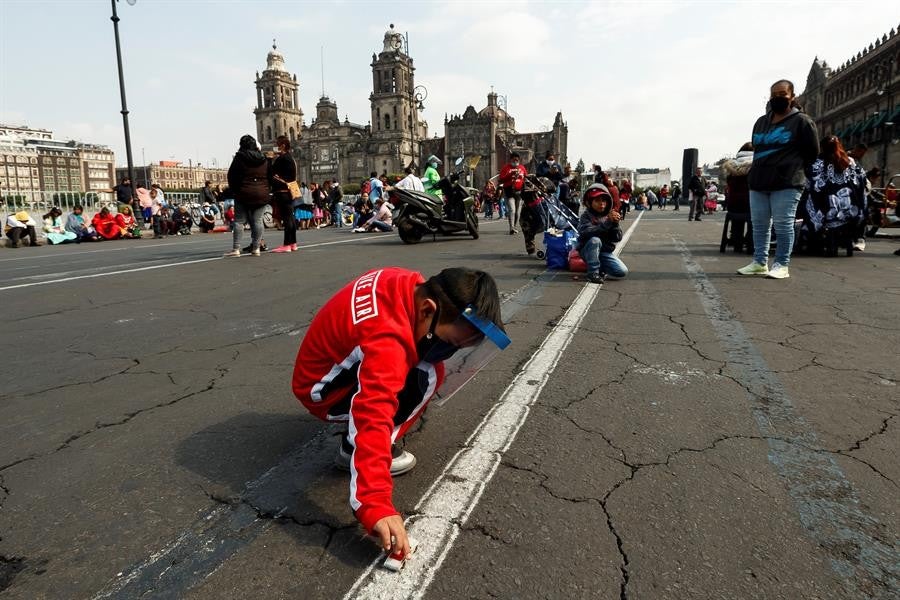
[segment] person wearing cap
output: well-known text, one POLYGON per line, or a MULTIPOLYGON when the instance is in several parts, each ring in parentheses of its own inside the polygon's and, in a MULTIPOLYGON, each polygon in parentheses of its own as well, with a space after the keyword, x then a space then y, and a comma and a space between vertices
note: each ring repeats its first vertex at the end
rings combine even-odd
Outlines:
POLYGON ((213 231, 215 227, 216 216, 218 213, 218 209, 214 204, 210 204, 208 201, 204 201, 201 207, 198 225, 199 230, 204 233, 209 233, 213 231))
POLYGON ((414 468, 417 459, 397 444, 420 417, 444 379, 444 361, 460 349, 484 343, 487 348, 503 349, 510 343, 501 320, 499 295, 494 279, 486 272, 462 268, 449 268, 426 280, 420 273, 396 267, 386 267, 367 272, 347 284, 316 312, 297 353, 292 382, 293 393, 309 412, 326 422, 347 422, 348 428, 339 447, 335 465, 350 471, 350 506, 361 525, 379 540, 382 547, 393 554, 405 555, 410 550, 405 528, 392 500, 393 478, 414 468))
POLYGON ((8 216, 5 225, 5 234, 10 239, 9 247, 15 248, 19 247, 19 243, 24 237, 30 240, 29 246, 38 246, 36 228, 35 230, 36 222, 30 216, 27 211, 20 211, 8 216))
POLYGON ((442 163, 436 156, 432 155, 427 158, 427 167, 421 179, 422 184, 425 192, 440 198, 444 195, 438 185, 441 177, 437 170, 438 166, 442 163))
POLYGON ((577 247, 587 266, 587 280, 592 283, 602 284, 607 275, 618 278, 624 278, 629 272, 624 263, 613 254, 617 243, 621 240, 623 235, 619 224, 621 216, 613 207, 613 198, 604 184, 595 183, 587 188, 583 196, 583 201, 586 209, 579 218, 577 247))

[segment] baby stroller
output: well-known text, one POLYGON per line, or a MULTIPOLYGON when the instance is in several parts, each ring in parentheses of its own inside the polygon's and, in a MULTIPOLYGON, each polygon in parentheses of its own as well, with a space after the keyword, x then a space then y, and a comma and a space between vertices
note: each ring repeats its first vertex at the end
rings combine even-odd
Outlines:
POLYGON ((539 259, 547 259, 549 268, 566 268, 568 261, 568 253, 574 246, 577 235, 577 224, 578 218, 569 207, 559 200, 555 193, 555 185, 548 179, 529 175, 526 180, 523 196, 527 204, 540 213, 543 223, 543 249, 537 250, 536 255, 539 259), (537 197, 534 204, 529 200, 532 193, 537 197))

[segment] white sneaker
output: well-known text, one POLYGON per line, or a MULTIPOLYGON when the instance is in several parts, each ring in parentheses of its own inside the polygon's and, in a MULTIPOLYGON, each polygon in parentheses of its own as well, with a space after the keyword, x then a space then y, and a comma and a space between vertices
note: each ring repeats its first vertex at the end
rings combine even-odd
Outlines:
POLYGON ((767 266, 754 261, 749 264, 748 265, 737 270, 738 274, 751 276, 758 275, 764 276, 769 274, 769 270, 767 266))
MULTIPOLYGON (((416 457, 411 453, 401 449, 396 445, 391 445, 392 459, 390 474, 394 477, 410 471, 416 466, 416 457)), ((350 470, 352 447, 343 435, 342 440, 336 457, 334 462, 337 467, 343 470, 350 470)))
POLYGON ((864 238, 860 238, 853 243, 853 250, 858 251, 865 251, 866 246, 866 242, 864 238))
POLYGON ((241 252, 238 248, 228 252, 223 255, 226 257, 239 257, 241 256, 241 252))
POLYGON ((784 279, 789 278, 789 271, 787 266, 783 266, 778 263, 773 263, 772 267, 769 271, 767 275, 768 278, 777 279, 784 279))
POLYGON ((251 255, 253 256, 257 256, 255 257, 261 256, 261 252, 259 248, 251 250, 251 255))

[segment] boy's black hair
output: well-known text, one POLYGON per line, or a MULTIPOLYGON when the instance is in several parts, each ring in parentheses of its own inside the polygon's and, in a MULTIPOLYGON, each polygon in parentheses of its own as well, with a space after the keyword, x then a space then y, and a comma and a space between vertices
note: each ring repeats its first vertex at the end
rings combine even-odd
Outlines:
POLYGON ((377 172, 376 171, 372 171, 370 174, 370 178, 377 178, 378 176, 377 172))
POLYGON ((426 296, 438 302, 440 309, 440 323, 453 323, 467 306, 471 305, 480 317, 491 321, 505 331, 502 321, 499 294, 495 281, 491 275, 483 271, 464 268, 447 268, 427 280, 423 286, 426 296))
POLYGON ((510 155, 510 159, 515 158, 521 158, 520 154, 517 152, 512 152, 510 155))

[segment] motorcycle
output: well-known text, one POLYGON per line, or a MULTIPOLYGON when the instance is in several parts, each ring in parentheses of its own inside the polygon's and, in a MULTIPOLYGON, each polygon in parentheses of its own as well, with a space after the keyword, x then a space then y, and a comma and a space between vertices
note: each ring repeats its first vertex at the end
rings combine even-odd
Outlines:
POLYGON ((393 221, 403 242, 409 244, 419 243, 424 235, 449 235, 464 231, 471 235, 473 239, 479 239, 478 219, 475 207, 476 189, 463 186, 458 182, 464 170, 461 166, 464 161, 461 157, 454 162, 457 170, 440 179, 437 184, 445 197, 446 202, 435 196, 427 193, 395 188, 389 191, 391 201, 397 208, 393 217, 393 221))

